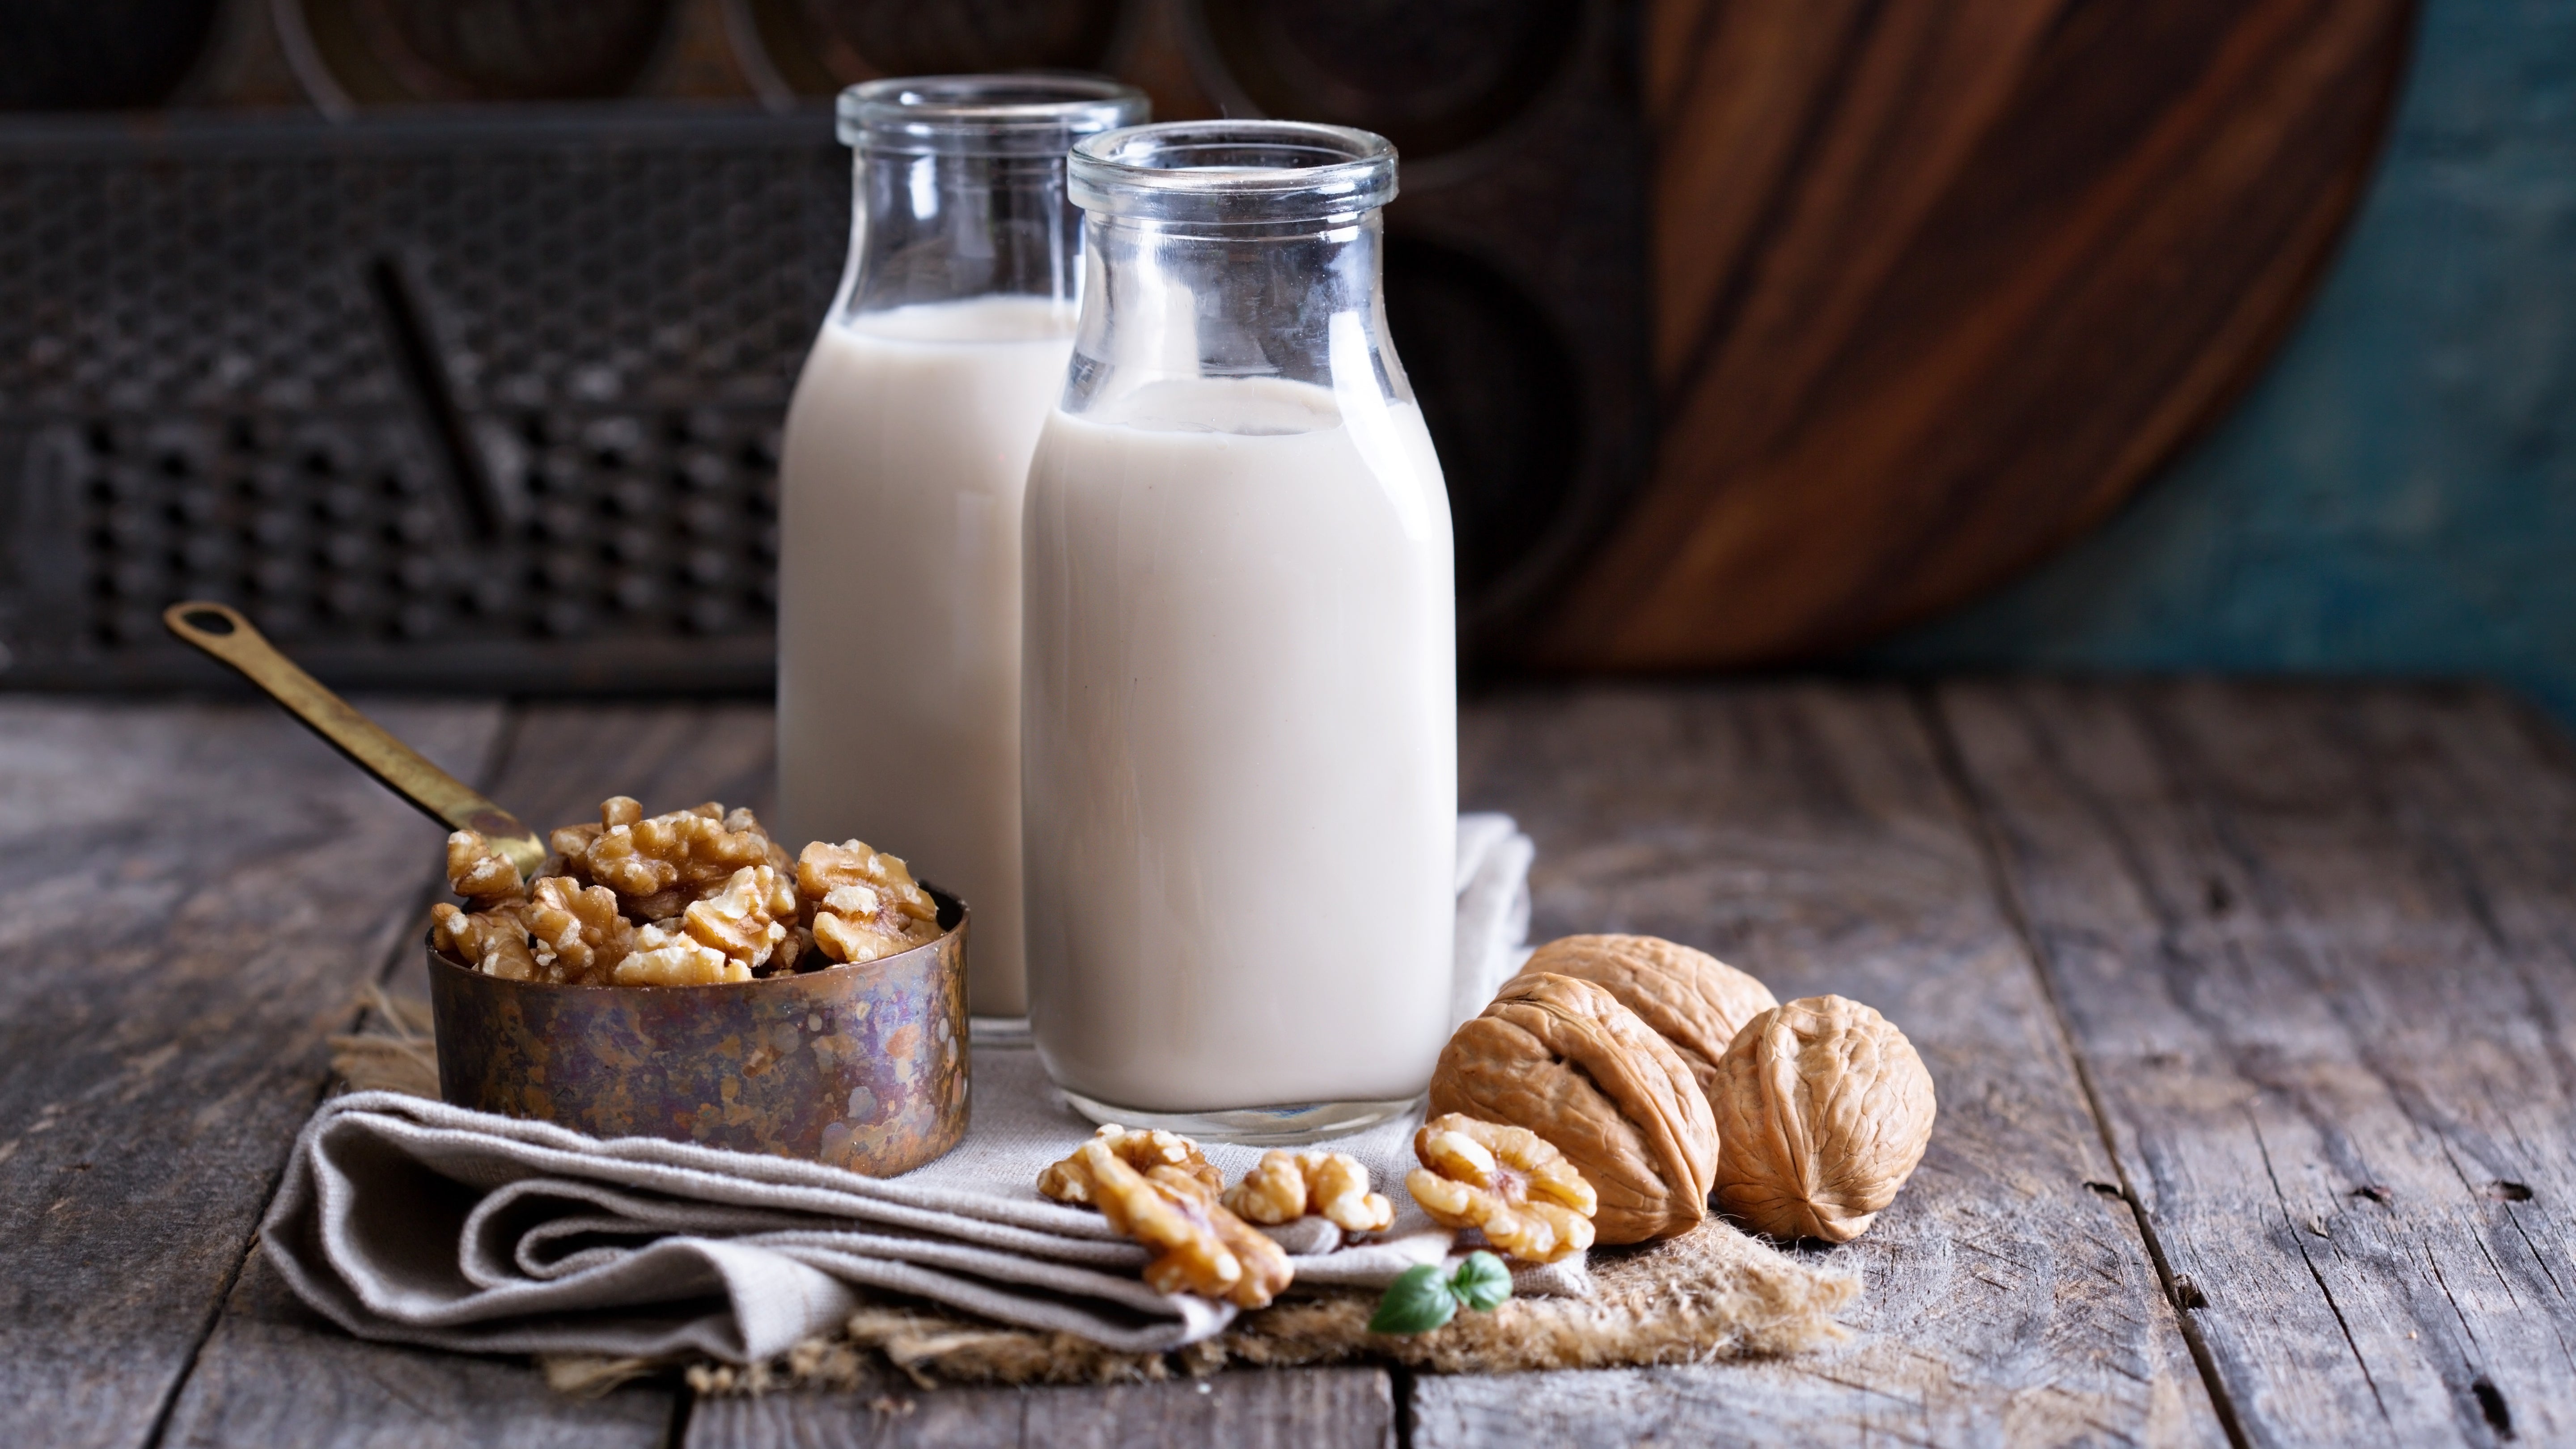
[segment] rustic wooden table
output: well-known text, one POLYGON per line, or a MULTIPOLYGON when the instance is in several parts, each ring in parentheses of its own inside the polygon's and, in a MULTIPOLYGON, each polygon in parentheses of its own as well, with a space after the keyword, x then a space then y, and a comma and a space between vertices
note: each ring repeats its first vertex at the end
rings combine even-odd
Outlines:
MULTIPOLYGON (((665 1383, 580 1402, 555 1397, 528 1365, 361 1344, 302 1312, 262 1261, 252 1235, 295 1130, 327 1086, 325 1036, 351 1026, 368 983, 419 992, 413 942, 436 880, 437 832, 263 705, 0 698, 0 1421, 11 1444, 328 1444, 1497 1443, 2576 1442, 2576 750, 2497 695, 2450 689, 2180 684, 1605 687, 1504 693, 1473 703, 1462 722, 1465 799, 1516 813, 1538 841, 1536 931, 1649 930, 1713 949, 1791 996, 1833 990, 1874 1003, 1906 1027, 1936 1076, 1942 1116, 1924 1165, 1870 1238, 1839 1252, 1868 1282, 1849 1349, 1790 1361, 1495 1378, 1416 1376, 1365 1367, 1114 1388, 918 1391, 897 1380, 854 1395, 697 1400, 665 1383)), ((604 795, 766 802, 769 713, 748 705, 525 706, 377 701, 379 718, 534 821, 577 818, 604 795)))

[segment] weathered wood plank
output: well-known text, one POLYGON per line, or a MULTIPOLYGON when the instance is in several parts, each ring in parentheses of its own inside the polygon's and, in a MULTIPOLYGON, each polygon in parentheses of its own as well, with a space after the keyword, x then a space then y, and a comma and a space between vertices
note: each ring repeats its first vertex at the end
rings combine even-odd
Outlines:
POLYGON ((619 704, 542 704, 521 706, 491 795, 540 831, 566 823, 597 820, 599 801, 612 793, 637 797, 648 812, 668 811, 711 798, 766 814, 774 796, 775 717, 767 704, 739 701, 697 703, 619 704))
POLYGON ((1762 977, 1783 999, 1830 990, 1872 1003, 1907 1030, 1936 1079, 1941 1115, 1922 1168, 1870 1235, 1832 1255, 1862 1271, 1868 1288, 1851 1350, 1786 1361, 1638 1371, 1417 1380, 1412 1442, 1426 1447, 1502 1442, 1621 1444, 1648 1439, 1717 1443, 2219 1441, 2220 1427, 2124 1202, 2099 1188, 2113 1173, 2037 977, 1997 899, 1976 835, 1944 777, 1916 706, 1898 689, 1796 688, 1612 688, 1498 698, 1470 708, 1461 724, 1465 791, 1470 804, 1513 811, 1538 842, 1535 937, 1585 930, 1643 930, 1701 946, 1762 977))
POLYGON ((2145 1209, 2247 1435, 2255 1443, 2567 1441, 2576 1437, 2576 1270, 2568 1205, 2576 1200, 2576 1079, 2567 1024, 2576 1001, 2576 939, 2567 902, 2576 877, 2576 771, 2490 699, 2444 693, 2191 683, 2160 687, 1966 686, 1943 689, 1940 702, 2112 1127, 2127 1183, 2145 1209))
POLYGON ((634 1386, 588 1401, 559 1396, 525 1363, 424 1351, 355 1340, 302 1306, 255 1249, 162 1437, 168 1449, 264 1448, 281 1445, 421 1449, 641 1449, 664 1444, 671 1430, 673 1394, 661 1386, 634 1386))
MULTIPOLYGON (((351 1022, 355 997, 414 917, 437 856, 438 830, 268 706, 139 704, 0 698, 0 1285, 0 1401, 9 1405, 11 1443, 129 1445, 145 1442, 232 1281, 290 1143, 324 1078, 324 1036, 351 1022)), ((497 706, 382 704, 378 717, 448 768, 477 773, 501 727, 497 706)))
POLYGON ((889 1387, 881 1391, 700 1400, 684 1441, 688 1449, 887 1449, 897 1446, 1122 1446, 1142 1444, 1202 1444, 1244 1449, 1392 1449, 1397 1441, 1394 1402, 1388 1375, 1376 1369, 1228 1372, 1201 1381, 1112 1386, 916 1391, 889 1387))

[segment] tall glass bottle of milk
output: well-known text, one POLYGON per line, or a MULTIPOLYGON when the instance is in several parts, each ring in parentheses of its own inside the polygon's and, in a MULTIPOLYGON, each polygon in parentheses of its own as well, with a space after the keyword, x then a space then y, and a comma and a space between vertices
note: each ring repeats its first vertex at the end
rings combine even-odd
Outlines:
POLYGON ((850 88, 838 100, 839 137, 856 151, 852 240, 843 282, 793 395, 783 441, 778 706, 781 840, 860 839, 908 858, 914 871, 965 898, 974 912, 968 972, 971 1011, 990 1016, 1024 1012, 1019 769, 1020 515, 1028 462, 1041 424, 1063 389, 1082 278, 1080 216, 1065 197, 1065 154, 1074 139, 1144 119, 1144 95, 1112 81, 1078 77, 958 76, 886 80, 850 88))
POLYGON ((1070 193, 1085 213, 1088 276, 1068 384, 1037 443, 1026 502, 1022 734, 1031 1024, 1044 1065, 1077 1108, 1098 1119, 1250 1142, 1292 1142, 1354 1129, 1409 1109, 1425 1089, 1448 1030, 1456 820, 1456 709, 1451 527, 1441 470, 1386 327, 1380 292, 1381 208, 1395 195, 1396 153, 1374 134, 1297 122, 1225 121, 1137 127, 1076 143, 1070 193))

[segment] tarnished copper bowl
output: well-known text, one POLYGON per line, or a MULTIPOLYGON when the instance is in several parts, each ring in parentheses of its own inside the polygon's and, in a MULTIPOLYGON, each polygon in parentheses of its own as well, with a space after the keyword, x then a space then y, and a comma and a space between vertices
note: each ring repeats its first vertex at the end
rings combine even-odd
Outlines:
POLYGON ((735 984, 686 987, 562 986, 508 981, 457 966, 431 948, 429 966, 442 1096, 453 1105, 555 1123, 600 1137, 649 1136, 814 1160, 870 1175, 892 1175, 931 1161, 954 1147, 967 1129, 969 1105, 965 978, 966 906, 932 885, 943 933, 937 940, 875 961, 735 984))

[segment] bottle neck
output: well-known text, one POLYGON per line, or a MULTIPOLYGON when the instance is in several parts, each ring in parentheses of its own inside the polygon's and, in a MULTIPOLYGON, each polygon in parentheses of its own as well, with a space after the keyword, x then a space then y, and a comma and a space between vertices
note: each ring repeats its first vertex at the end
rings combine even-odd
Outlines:
POLYGON ((1226 226, 1187 225, 1089 214, 1084 220, 1087 278, 1065 406, 1075 413, 1153 383, 1208 378, 1268 377, 1313 384, 1342 393, 1355 389, 1385 401, 1411 401, 1411 390, 1387 338, 1381 293, 1382 219, 1375 210, 1316 222, 1226 226))
POLYGON ((1066 198, 1065 161, 1056 155, 988 155, 878 151, 863 147, 855 151, 851 250, 833 317, 844 322, 872 312, 1000 295, 1035 297, 1071 305, 1078 301, 1083 279, 1081 214, 1066 198))

